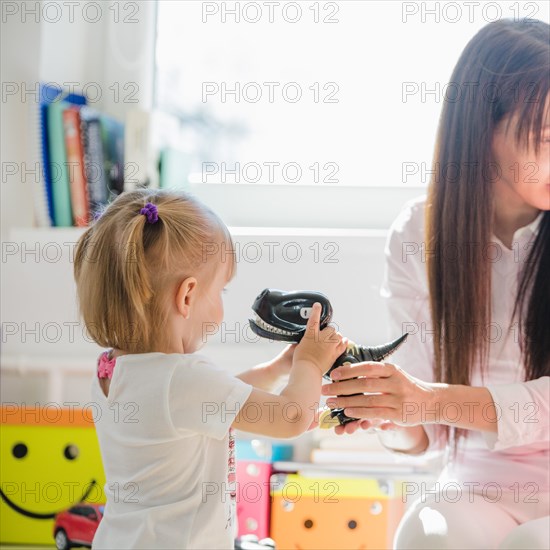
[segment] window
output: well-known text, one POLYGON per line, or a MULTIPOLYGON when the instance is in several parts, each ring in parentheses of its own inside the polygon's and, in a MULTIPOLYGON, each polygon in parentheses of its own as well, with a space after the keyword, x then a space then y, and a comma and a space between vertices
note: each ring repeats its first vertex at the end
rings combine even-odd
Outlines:
POLYGON ((89 519, 97 519, 97 516, 94 509, 92 507, 86 506, 76 506, 70 509, 71 513, 75 515, 85 517, 89 519))
POLYGON ((390 2, 384 1, 294 2, 183 2, 161 1, 157 7, 156 106, 170 120, 155 137, 162 144, 169 144, 188 153, 193 182, 229 185, 215 193, 237 193, 232 184, 260 185, 273 195, 275 186, 291 200, 298 186, 343 187, 350 203, 369 197, 371 205, 382 199, 379 189, 401 188, 403 200, 423 192, 428 182, 439 116, 452 70, 469 39, 488 22, 504 17, 531 17, 548 20, 548 6, 545 2, 469 2, 390 2), (356 188, 371 189, 365 196, 356 188))

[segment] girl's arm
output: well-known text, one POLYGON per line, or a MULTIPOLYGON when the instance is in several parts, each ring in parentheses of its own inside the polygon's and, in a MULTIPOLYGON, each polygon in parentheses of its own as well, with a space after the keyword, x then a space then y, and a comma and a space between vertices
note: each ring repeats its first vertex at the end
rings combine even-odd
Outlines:
POLYGON ((272 360, 258 365, 252 369, 246 371, 236 376, 246 383, 251 385, 255 388, 270 392, 274 390, 278 385, 283 377, 288 375, 292 367, 293 355, 297 344, 290 344, 283 351, 272 360))
POLYGON ((304 337, 294 350, 293 361, 288 383, 278 396, 273 394, 254 388, 233 423, 233 427, 243 431, 274 437, 285 438, 298 436, 309 428, 317 412, 321 387, 322 376, 331 366, 339 355, 345 350, 347 343, 331 326, 319 331, 321 307, 317 302, 313 308, 304 337))

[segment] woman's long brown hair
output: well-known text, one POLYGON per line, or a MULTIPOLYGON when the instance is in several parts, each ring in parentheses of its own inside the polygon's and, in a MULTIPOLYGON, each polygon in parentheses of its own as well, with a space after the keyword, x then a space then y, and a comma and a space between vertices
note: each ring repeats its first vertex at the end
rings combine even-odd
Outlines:
MULTIPOLYGON (((516 116, 518 121, 515 136, 518 144, 533 145, 538 153, 546 113, 550 74, 550 25, 536 20, 513 21, 504 19, 488 24, 473 37, 464 50, 452 74, 451 81, 441 115, 432 168, 434 172, 429 187, 426 212, 426 228, 427 264, 434 339, 435 379, 442 383, 469 385, 473 371, 480 366, 482 374, 487 370, 488 344, 485 330, 491 322, 491 262, 486 248, 493 232, 493 186, 496 164, 492 151, 492 140, 495 128, 502 120, 516 116)), ((521 275, 515 310, 519 315, 520 338, 525 380, 539 378, 550 373, 550 211, 545 211, 537 236, 521 275)))

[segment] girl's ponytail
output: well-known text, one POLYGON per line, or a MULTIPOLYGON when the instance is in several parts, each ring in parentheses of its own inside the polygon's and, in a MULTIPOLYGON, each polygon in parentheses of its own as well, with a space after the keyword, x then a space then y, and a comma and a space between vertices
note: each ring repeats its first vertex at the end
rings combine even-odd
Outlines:
POLYGON ((137 318, 136 322, 146 323, 146 308, 153 294, 143 241, 144 235, 143 235, 146 222, 145 216, 136 213, 136 215, 130 222, 122 234, 122 248, 120 251, 120 264, 122 281, 129 303, 133 304, 137 318))

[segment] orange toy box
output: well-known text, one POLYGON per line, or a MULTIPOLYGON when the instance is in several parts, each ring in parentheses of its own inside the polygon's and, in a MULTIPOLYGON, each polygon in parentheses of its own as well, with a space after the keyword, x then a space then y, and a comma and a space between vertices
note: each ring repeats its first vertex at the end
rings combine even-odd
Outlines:
POLYGON ((303 477, 297 474, 275 474, 272 479, 271 538, 275 541, 278 550, 293 549, 331 549, 377 549, 391 548, 394 533, 404 510, 401 496, 401 486, 400 482, 362 478, 323 478, 303 477))
POLYGON ((73 408, 63 408, 53 403, 40 408, 7 404, 0 408, 0 543, 54 545, 53 528, 55 515, 81 501, 98 504, 105 501, 103 490, 105 479, 91 409, 73 408))

